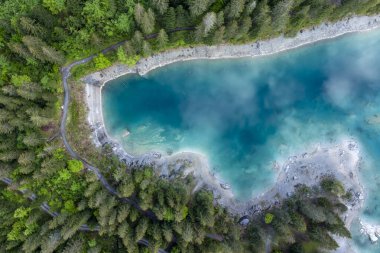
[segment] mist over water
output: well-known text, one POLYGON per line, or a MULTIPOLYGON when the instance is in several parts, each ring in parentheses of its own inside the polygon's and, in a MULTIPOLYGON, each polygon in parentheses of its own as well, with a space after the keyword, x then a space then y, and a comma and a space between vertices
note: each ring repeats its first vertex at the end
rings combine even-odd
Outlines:
MULTIPOLYGON (((127 151, 135 155, 155 150, 163 152, 196 151, 207 155, 211 167, 223 180, 231 185, 236 196, 243 200, 271 186, 274 180, 273 162, 285 159, 289 156, 309 151, 318 143, 327 143, 339 141, 342 137, 352 136, 360 142, 363 150, 362 180, 369 195, 362 217, 380 223, 380 177, 380 30, 371 32, 347 35, 337 39, 270 56, 229 60, 203 60, 177 63, 152 71, 147 76, 129 75, 112 81, 103 88, 103 107, 106 127, 109 134, 121 141, 127 151), (131 133, 124 137, 127 130, 131 133)), ((354 238, 359 252, 380 252, 380 245, 370 245, 367 239, 355 234, 354 238)))

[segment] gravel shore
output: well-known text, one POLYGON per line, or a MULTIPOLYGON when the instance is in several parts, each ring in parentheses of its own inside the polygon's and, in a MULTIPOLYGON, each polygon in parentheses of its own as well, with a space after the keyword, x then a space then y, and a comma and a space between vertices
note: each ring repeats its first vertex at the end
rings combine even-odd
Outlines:
MULTIPOLYGON (((92 138, 96 146, 110 144, 116 155, 122 160, 129 164, 138 165, 144 165, 148 164, 154 166, 162 176, 168 177, 180 171, 185 174, 193 174, 197 181, 196 189, 206 186, 215 193, 216 201, 225 206, 233 213, 240 215, 252 215, 273 205, 279 204, 281 200, 286 197, 294 191, 294 186, 301 183, 311 186, 316 184, 323 175, 331 175, 342 181, 346 188, 352 190, 355 197, 353 202, 347 203, 349 210, 344 218, 347 226, 351 225, 353 219, 357 219, 364 200, 364 188, 360 185, 358 173, 360 160, 358 144, 353 140, 347 139, 335 144, 325 144, 310 152, 306 152, 282 162, 282 166, 277 164, 278 178, 273 188, 259 196, 255 196, 252 200, 242 203, 237 202, 234 198, 231 190, 220 182, 212 173, 208 165, 207 158, 200 154, 193 152, 187 152, 179 153, 169 156, 154 152, 135 157, 127 153, 119 143, 108 135, 103 122, 101 94, 102 88, 108 81, 127 74, 135 73, 143 75, 154 69, 174 62, 198 59, 210 59, 252 57, 272 54, 306 45, 319 41, 336 37, 348 33, 366 31, 380 27, 380 15, 368 17, 369 16, 347 18, 336 23, 325 23, 302 31, 292 38, 279 37, 269 40, 240 45, 199 46, 191 48, 183 48, 166 51, 141 60, 133 67, 117 64, 107 69, 88 75, 82 79, 86 86, 86 101, 88 108, 88 121, 93 131, 92 138)), ((339 240, 342 246, 337 252, 349 252, 351 247, 348 240, 339 240)))

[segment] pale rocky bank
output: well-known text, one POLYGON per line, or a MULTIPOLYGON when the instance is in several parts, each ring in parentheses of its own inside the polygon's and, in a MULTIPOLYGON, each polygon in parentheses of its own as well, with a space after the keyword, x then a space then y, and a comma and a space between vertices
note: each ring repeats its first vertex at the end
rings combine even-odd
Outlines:
MULTIPOLYGON (((106 82, 127 74, 137 74, 144 75, 154 69, 174 62, 198 59, 212 59, 250 57, 269 55, 319 41, 339 36, 347 33, 365 31, 380 27, 380 15, 368 17, 350 17, 336 23, 324 23, 318 26, 301 31, 294 38, 286 38, 282 36, 269 40, 240 45, 196 46, 198 47, 175 49, 153 55, 140 61, 133 67, 117 64, 107 69, 88 75, 82 79, 86 86, 85 100, 88 107, 88 121, 93 132, 91 137, 97 147, 110 144, 114 152, 120 159, 128 164, 141 165, 148 164, 154 166, 161 175, 169 178, 173 175, 180 172, 186 175, 193 174, 197 181, 197 185, 194 190, 204 186, 210 189, 215 193, 216 201, 225 206, 233 213, 243 216, 249 216, 266 209, 270 206, 279 204, 281 200, 293 192, 296 185, 301 183, 311 186, 317 184, 324 175, 332 175, 342 182, 354 195, 353 201, 346 203, 349 209, 343 218, 349 228, 354 219, 358 218, 364 200, 365 192, 359 181, 360 156, 358 145, 353 139, 347 139, 334 144, 324 144, 296 156, 290 157, 287 161, 283 161, 275 166, 278 171, 278 178, 273 188, 249 201, 242 203, 236 201, 231 190, 214 176, 208 165, 207 158, 200 154, 192 152, 182 152, 170 156, 156 152, 152 152, 136 157, 127 153, 118 141, 113 139, 108 135, 103 121, 101 91, 106 82)), ((376 227, 374 231, 369 223, 364 226, 362 232, 367 234, 371 240, 380 235, 376 227)), ((341 247, 337 252, 353 252, 349 241, 339 239, 341 247)))

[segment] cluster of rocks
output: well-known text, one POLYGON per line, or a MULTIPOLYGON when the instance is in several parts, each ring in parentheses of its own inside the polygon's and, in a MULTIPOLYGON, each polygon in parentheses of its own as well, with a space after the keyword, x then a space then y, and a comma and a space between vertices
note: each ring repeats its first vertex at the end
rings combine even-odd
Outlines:
POLYGON ((371 224, 361 221, 360 222, 361 228, 360 232, 363 234, 367 235, 372 243, 376 243, 380 238, 380 225, 375 225, 371 224))

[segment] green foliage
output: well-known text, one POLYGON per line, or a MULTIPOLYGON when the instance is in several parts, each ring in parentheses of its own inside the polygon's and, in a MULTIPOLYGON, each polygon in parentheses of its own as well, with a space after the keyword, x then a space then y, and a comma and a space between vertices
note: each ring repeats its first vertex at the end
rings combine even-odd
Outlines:
POLYGON ((326 178, 321 181, 321 185, 322 189, 328 192, 330 192, 336 195, 340 196, 344 194, 345 194, 345 190, 343 186, 340 182, 335 179, 330 178, 326 178))
POLYGON ((65 0, 43 0, 43 6, 50 10, 53 14, 57 14, 63 10, 64 10, 65 6, 65 0))
POLYGON ((265 220, 264 218, 265 224, 271 224, 274 218, 274 215, 270 213, 266 213, 265 216, 265 220))
POLYGON ((84 166, 82 162, 78 160, 69 160, 68 163, 68 169, 72 172, 76 173, 80 171, 84 168, 84 166))
POLYGON ((16 209, 13 216, 15 218, 19 218, 19 219, 27 217, 31 210, 31 208, 20 207, 16 209))
MULTIPOLYGON (((222 208, 214 204, 214 196, 204 189, 192 194, 191 180, 175 178, 172 182, 156 177, 151 168, 125 168, 105 150, 96 162, 111 186, 117 188, 117 197, 108 193, 90 171, 84 171, 81 161, 69 159, 57 135, 59 126, 62 93, 60 67, 64 64, 87 57, 119 41, 128 40, 116 53, 99 54, 93 61, 77 67, 72 73, 73 78, 78 78, 92 71, 107 68, 116 60, 133 67, 143 57, 160 50, 202 44, 237 43, 276 36, 283 32, 289 37, 302 29, 355 14, 365 15, 380 12, 379 0, 355 1, 322 1, 288 0, 275 1, 233 0, 136 1, 132 0, 2 0, 0 11, 0 132, 1 137, 0 172, 1 177, 11 177, 16 183, 6 190, 1 184, 0 199, 0 252, 137 252, 142 251, 136 244, 137 238, 146 238, 150 243, 149 251, 165 248, 173 241, 177 242, 171 252, 231 252, 231 248, 239 252, 264 252, 266 235, 275 231, 272 248, 287 252, 315 251, 319 248, 335 249, 337 245, 328 233, 351 237, 338 215, 346 211, 348 207, 339 202, 339 197, 350 199, 350 192, 345 192, 343 186, 334 179, 326 179, 321 184, 322 191, 317 193, 305 187, 279 209, 273 208, 244 231, 244 238, 234 219, 222 208), (38 206, 43 203, 49 203, 52 212, 58 212, 59 216, 53 218, 38 206), (36 202, 27 201, 24 196, 11 189, 24 189, 26 197, 33 191, 36 202), (207 233, 224 236, 223 242, 216 242, 207 237, 207 233), (197 28, 197 31, 170 31, 178 27, 197 28), (81 232, 81 225, 89 229, 95 229, 90 233, 81 232), (153 213, 157 219, 149 219, 144 212, 153 213)), ((73 98, 71 105, 70 125, 80 129, 80 103, 73 98)))
POLYGON ((74 213, 76 210, 75 204, 74 204, 73 200, 67 200, 66 202, 65 200, 64 207, 64 211, 70 213, 74 213))
POLYGON ((334 250, 338 246, 335 240, 330 236, 333 234, 344 237, 351 237, 350 233, 345 226, 344 222, 340 219, 339 214, 335 207, 338 205, 343 205, 339 200, 337 194, 330 191, 326 191, 322 188, 309 188, 305 186, 298 188, 295 194, 290 197, 279 206, 270 208, 265 214, 261 214, 257 219, 250 223, 247 229, 247 236, 249 241, 253 243, 254 252, 261 252, 259 249, 263 247, 267 234, 271 234, 271 248, 283 252, 318 252, 322 249, 334 250), (260 228, 263 219, 265 224, 271 225, 260 228))
POLYGON ((94 239, 88 241, 88 246, 91 248, 95 247, 97 244, 96 240, 94 239))
POLYGON ((104 56, 104 54, 100 53, 102 54, 100 54, 93 59, 96 69, 101 70, 99 69, 104 69, 110 67, 112 65, 110 61, 104 56))
POLYGON ((119 47, 117 50, 117 55, 118 61, 120 61, 122 63, 126 64, 127 60, 127 56, 123 47, 119 47))
POLYGON ((31 80, 29 76, 25 75, 13 75, 11 80, 12 84, 18 87, 22 86, 23 85, 31 82, 31 80))
POLYGON ((56 148, 58 149, 55 149, 53 155, 55 159, 60 160, 64 159, 65 158, 64 149, 60 148, 56 148))
POLYGON ((161 29, 158 34, 157 39, 158 47, 161 49, 165 48, 167 46, 168 42, 169 41, 168 36, 165 31, 164 29, 161 29))

